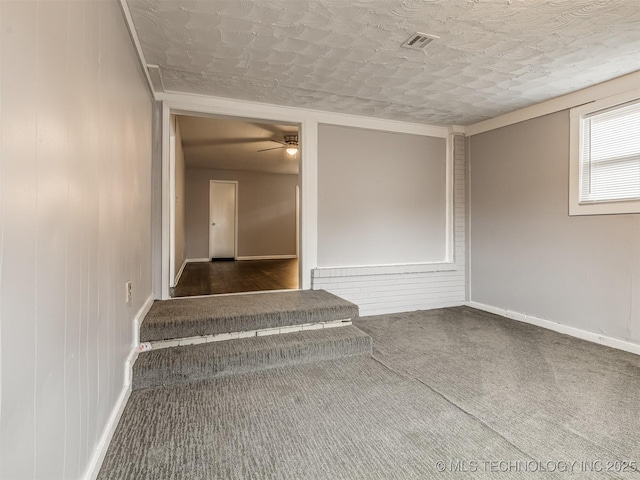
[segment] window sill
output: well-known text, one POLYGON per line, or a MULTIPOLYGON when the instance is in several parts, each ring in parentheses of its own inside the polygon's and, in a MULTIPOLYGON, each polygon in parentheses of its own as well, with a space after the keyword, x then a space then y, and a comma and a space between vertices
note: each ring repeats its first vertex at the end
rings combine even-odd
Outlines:
POLYGON ((594 215, 605 215, 628 214, 636 214, 640 213, 640 200, 634 200, 632 201, 600 202, 596 203, 584 203, 570 202, 569 216, 594 215))

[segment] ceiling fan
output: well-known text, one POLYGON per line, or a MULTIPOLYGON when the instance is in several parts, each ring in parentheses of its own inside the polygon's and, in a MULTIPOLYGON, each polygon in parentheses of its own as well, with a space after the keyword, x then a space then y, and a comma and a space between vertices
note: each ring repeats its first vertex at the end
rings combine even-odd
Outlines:
POLYGON ((298 152, 298 135, 284 135, 284 142, 272 139, 268 140, 274 142, 281 144, 283 146, 266 149, 258 150, 258 152, 262 152, 267 151, 279 149, 286 149, 286 153, 292 156, 298 152))

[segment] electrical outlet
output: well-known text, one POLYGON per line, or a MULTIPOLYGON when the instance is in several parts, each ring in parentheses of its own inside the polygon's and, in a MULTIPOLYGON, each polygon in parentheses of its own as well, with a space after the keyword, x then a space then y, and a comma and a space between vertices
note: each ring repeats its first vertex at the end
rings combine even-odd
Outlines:
POLYGON ((132 281, 130 281, 126 283, 126 303, 131 303, 132 297, 132 281))

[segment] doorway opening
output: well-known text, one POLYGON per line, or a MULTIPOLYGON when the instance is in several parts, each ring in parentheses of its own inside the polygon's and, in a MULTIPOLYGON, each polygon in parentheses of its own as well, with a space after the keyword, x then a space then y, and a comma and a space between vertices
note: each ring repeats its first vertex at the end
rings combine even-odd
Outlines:
POLYGON ((300 152, 299 147, 300 125, 220 116, 198 116, 181 112, 171 116, 170 164, 173 168, 171 240, 170 296, 177 297, 294 289, 300 288, 300 152))

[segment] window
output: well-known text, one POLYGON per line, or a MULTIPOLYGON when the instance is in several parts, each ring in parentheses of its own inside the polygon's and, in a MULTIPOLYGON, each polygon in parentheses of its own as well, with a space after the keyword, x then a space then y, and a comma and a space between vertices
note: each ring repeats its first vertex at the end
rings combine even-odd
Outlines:
POLYGON ((631 213, 640 213, 640 99, 637 91, 632 94, 624 94, 595 102, 571 110, 571 160, 570 215, 631 213))

